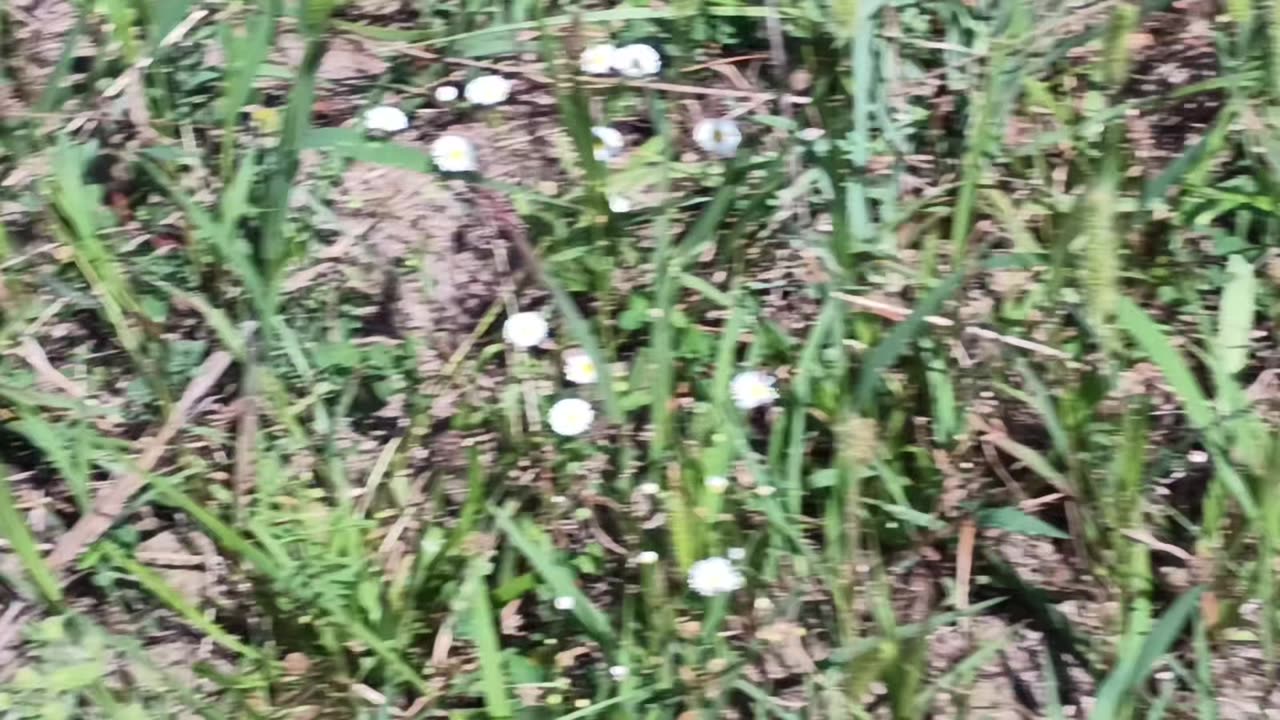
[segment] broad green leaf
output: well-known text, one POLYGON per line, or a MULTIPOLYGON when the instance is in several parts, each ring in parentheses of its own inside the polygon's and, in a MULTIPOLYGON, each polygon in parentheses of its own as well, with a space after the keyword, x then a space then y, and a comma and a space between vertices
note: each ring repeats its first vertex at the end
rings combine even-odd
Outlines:
POLYGON ((1070 535, 1051 524, 1014 507, 998 507, 978 509, 976 516, 977 527, 984 529, 996 529, 1022 535, 1047 537, 1059 539, 1069 539, 1070 535))

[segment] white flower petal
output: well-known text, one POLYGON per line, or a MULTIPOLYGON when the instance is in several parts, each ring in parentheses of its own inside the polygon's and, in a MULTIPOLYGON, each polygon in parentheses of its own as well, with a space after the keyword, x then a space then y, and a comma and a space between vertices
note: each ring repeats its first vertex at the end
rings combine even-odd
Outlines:
POLYGON ((566 398, 555 403, 548 412, 547 421, 554 433, 564 436, 576 436, 584 433, 590 428, 595 418, 595 411, 587 401, 577 398, 566 398))
POLYGON ((506 78, 498 75, 484 75, 476 78, 467 83, 464 90, 464 96, 468 102, 478 105, 494 105, 502 102, 509 98, 512 85, 506 78))
POLYGON ((563 360, 563 372, 567 381, 577 384, 591 384, 598 381, 598 370, 595 363, 585 351, 575 350, 566 353, 563 360))
POLYGON ((439 170, 446 172, 470 172, 475 170, 477 166, 475 149, 471 142, 465 138, 457 135, 445 135, 438 138, 432 143, 431 150, 433 161, 439 170))
POLYGON ((726 556, 730 561, 739 562, 745 559, 746 555, 745 549, 741 547, 732 547, 727 550, 726 556))
POLYGON ((619 48, 613 55, 613 68, 624 76, 632 78, 639 78, 658 74, 662 65, 661 57, 656 49, 648 45, 642 44, 631 44, 619 48))
POLYGON ((457 87, 453 85, 441 85, 435 89, 434 94, 435 100, 440 103, 450 103, 456 100, 459 96, 459 92, 457 87))
POLYGON ((726 491, 729 485, 729 481, 724 476, 711 476, 704 479, 704 486, 713 493, 720 494, 726 491))
POLYGON ((633 208, 633 204, 629 198, 619 195, 610 195, 607 199, 609 210, 614 213, 625 213, 630 212, 633 208))
POLYGON ((741 131, 734 121, 726 118, 700 120, 695 126, 693 132, 693 138, 695 142, 701 149, 710 154, 726 158, 734 156, 742 139, 741 131))
POLYGON ((621 665, 614 665, 609 668, 608 671, 610 675, 614 680, 621 681, 627 678, 630 672, 628 667, 621 665))
POLYGON ((534 347, 542 343, 549 336, 549 327, 542 315, 536 312, 520 312, 508 318, 503 327, 503 335, 506 340, 518 348, 527 349, 534 347))
POLYGON ((557 610, 565 611, 569 611, 574 609, 576 605, 576 601, 574 597, 570 596, 559 596, 554 599, 553 604, 557 610))
POLYGON ((409 122, 407 115, 398 108, 390 106, 380 106, 367 110, 363 117, 365 128, 371 131, 390 133, 400 132, 408 128, 409 122))
POLYGON ((636 556, 636 563, 642 565, 651 565, 657 563, 660 558, 658 553, 654 551, 649 550, 643 551, 636 556))
POLYGON ((722 557, 711 557, 694 563, 690 568, 688 575, 688 585, 694 592, 707 597, 734 592, 742 587, 745 581, 744 577, 731 561, 722 557))
POLYGON ((585 74, 598 75, 609 74, 613 68, 614 58, 617 48, 611 44, 600 44, 585 48, 580 57, 580 68, 585 74))
POLYGON ((767 405, 778 399, 779 395, 774 386, 776 381, 773 377, 755 370, 741 372, 732 379, 730 393, 734 403, 740 409, 749 410, 767 405))
POLYGON ((625 147, 625 140, 621 132, 613 128, 605 126, 598 126, 590 129, 594 139, 594 158, 600 162, 605 162, 618 156, 625 147))
POLYGON ((660 486, 656 483, 652 482, 647 482, 637 486, 637 492, 644 495, 657 495, 661 490, 660 486))

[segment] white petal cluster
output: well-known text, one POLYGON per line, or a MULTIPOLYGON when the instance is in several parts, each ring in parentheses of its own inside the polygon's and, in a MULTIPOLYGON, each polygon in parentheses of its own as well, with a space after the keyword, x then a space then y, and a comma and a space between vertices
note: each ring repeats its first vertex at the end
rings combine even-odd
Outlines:
POLYGON ((598 44, 585 49, 580 56, 580 68, 584 73, 592 75, 607 75, 612 71, 614 54, 618 51, 613 44, 598 44))
POLYGON ((575 436, 580 435, 587 431, 593 423, 595 418, 595 412, 589 402, 578 398, 568 398, 557 401, 548 412, 547 421, 554 433, 564 436, 575 436))
POLYGON ((593 139, 593 152, 595 159, 599 162, 606 162, 619 156, 625 145, 624 137, 618 130, 604 125, 591 128, 593 139))
POLYGON ((739 373, 732 379, 730 387, 730 395, 735 405, 740 409, 749 410, 767 405, 778 399, 779 395, 774 386, 777 381, 771 376, 763 372, 751 370, 739 373))
POLYGON ((745 581, 742 574, 729 559, 722 557, 711 557, 694 563, 690 568, 688 575, 688 585, 692 590, 700 595, 707 597, 731 593, 741 588, 745 581))
POLYGON ((563 360, 563 370, 565 379, 574 384, 591 384, 598 381, 598 369, 589 354, 581 350, 574 350, 566 353, 563 360))
POLYGON ((365 128, 370 131, 388 133, 396 133, 407 129, 409 125, 409 120, 406 114, 398 108, 391 106, 379 106, 370 109, 364 113, 363 119, 365 128))
POLYGON ((614 53, 612 60, 613 69, 622 75, 629 78, 641 78, 658 74, 662 66, 661 56, 654 47, 644 44, 630 44, 617 49, 614 53))
POLYGON ((475 148, 470 141, 460 135, 442 135, 431 144, 431 153, 433 161, 438 169, 444 172, 471 172, 476 170, 477 164, 475 148))
POLYGON ((457 87, 453 85, 441 85, 434 90, 434 98, 438 103, 445 104, 453 102, 459 97, 459 91, 457 87))
POLYGON ((465 85, 464 94, 467 101, 473 104, 487 106, 502 103, 510 96, 512 85, 510 81, 500 75, 484 75, 473 79, 465 85))
POLYGON ((707 153, 724 158, 728 158, 735 155, 742 139, 742 132, 733 120, 725 118, 700 120, 695 126, 693 132, 693 138, 696 144, 707 153))
POLYGON ((547 339, 549 332, 548 323, 542 315, 536 312, 519 312, 509 317, 503 325, 503 335, 506 340, 519 349, 527 349, 537 346, 547 339))

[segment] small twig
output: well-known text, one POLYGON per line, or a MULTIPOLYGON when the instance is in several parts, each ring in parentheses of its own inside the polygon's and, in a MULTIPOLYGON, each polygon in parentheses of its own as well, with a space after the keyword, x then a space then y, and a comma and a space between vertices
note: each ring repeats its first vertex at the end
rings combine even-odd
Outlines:
POLYGON ((26 361, 40 379, 78 399, 84 399, 87 394, 83 387, 72 381, 51 365, 44 350, 35 339, 28 337, 23 339, 16 353, 26 361))
POLYGON ((699 64, 688 66, 681 69, 681 73, 688 73, 706 69, 711 69, 719 66, 764 59, 769 59, 770 55, 766 53, 757 53, 748 55, 717 59, 699 64))
POLYGON ((969 619, 963 612, 969 607, 970 591, 976 534, 976 525, 972 519, 967 518, 961 521, 956 554, 956 572, 955 605, 956 609, 961 615, 959 623, 962 630, 967 633, 969 629, 969 619))
POLYGON ((198 369, 178 402, 172 409, 165 423, 154 437, 142 439, 139 443, 141 452, 134 468, 112 476, 95 498, 93 508, 59 539, 51 553, 46 557, 46 564, 55 572, 72 562, 92 543, 108 530, 123 511, 129 499, 147 483, 147 475, 164 455, 169 443, 185 423, 198 402, 210 391, 233 362, 232 354, 224 351, 217 351, 210 355, 198 369))
MULTIPOLYGON (((1046 345, 1013 336, 1002 334, 976 326, 963 326, 961 330, 963 334, 997 342, 1031 352, 1074 363, 1070 354, 1046 345)), ((911 314, 910 309, 862 297, 836 292, 833 296, 850 304, 889 320, 897 322, 905 321, 911 314)), ((930 314, 922 319, 925 323, 938 327, 955 327, 957 323, 947 318, 930 314)))

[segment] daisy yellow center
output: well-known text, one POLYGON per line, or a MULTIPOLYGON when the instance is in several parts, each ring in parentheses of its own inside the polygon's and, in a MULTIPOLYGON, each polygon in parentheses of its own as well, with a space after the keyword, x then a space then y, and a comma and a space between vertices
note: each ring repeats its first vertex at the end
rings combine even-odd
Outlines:
POLYGON ((766 399, 769 395, 769 391, 767 387, 762 384, 754 383, 748 386, 748 395, 753 399, 766 399))
POLYGON ((724 139, 723 132, 719 129, 715 129, 712 133, 712 139, 714 143, 722 143, 724 139))
POLYGON ((589 359, 580 360, 580 369, 583 373, 590 374, 595 374, 596 368, 593 361, 589 359))

